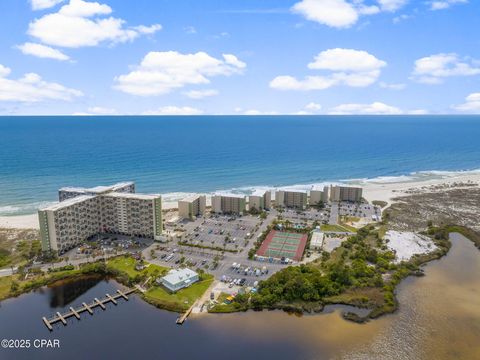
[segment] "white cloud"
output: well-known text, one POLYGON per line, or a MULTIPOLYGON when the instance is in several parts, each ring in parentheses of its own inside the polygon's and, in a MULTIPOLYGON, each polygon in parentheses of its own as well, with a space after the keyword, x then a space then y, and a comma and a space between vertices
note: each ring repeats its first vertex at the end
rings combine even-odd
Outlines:
POLYGON ((39 74, 31 73, 24 74, 23 77, 17 80, 9 79, 7 77, 11 72, 12 70, 0 64, 0 101, 23 102, 39 102, 49 100, 61 100, 68 101, 83 95, 81 91, 69 88, 57 83, 43 81, 39 74))
POLYGON ((197 32, 195 28, 196 27, 190 26, 186 26, 188 27, 184 27, 184 29, 185 33, 190 34, 196 34, 197 32))
POLYGON ((377 0, 380 5, 382 10, 387 11, 393 12, 401 8, 408 3, 408 0, 377 0))
POLYGON ((465 100, 465 103, 458 105, 453 106, 454 109, 459 111, 466 112, 476 113, 480 113, 480 92, 476 93, 473 93, 467 96, 465 100))
POLYGON ((143 112, 142 115, 199 115, 203 114, 203 111, 199 109, 191 107, 186 106, 182 107, 172 106, 165 106, 159 108, 155 110, 151 110, 143 112))
POLYGON ((220 76, 228 76, 241 73, 247 65, 237 59, 234 55, 228 54, 223 54, 223 60, 215 58, 204 52, 198 52, 194 54, 184 54, 173 51, 166 52, 150 52, 144 57, 139 66, 134 70, 127 74, 118 76, 114 79, 115 83, 114 87, 119 90, 131 94, 143 96, 150 96, 166 94, 177 88, 181 88, 187 85, 208 84, 211 77, 220 76))
POLYGON ((305 106, 305 110, 313 111, 316 112, 321 110, 322 108, 323 107, 319 104, 312 102, 310 102, 305 106))
POLYGON ((442 53, 440 54, 433 55, 416 60, 412 78, 418 82, 428 84, 437 84, 442 83, 444 78, 458 76, 472 76, 480 74, 480 66, 476 63, 467 59, 462 60, 458 55, 453 53, 447 54, 442 53))
POLYGON ((329 113, 331 115, 395 115, 402 114, 402 112, 399 108, 392 106, 379 102, 375 102, 371 104, 345 104, 339 105, 331 109, 329 113))
POLYGON ((116 110, 112 108, 108 108, 97 106, 92 107, 88 108, 88 112, 93 114, 104 115, 111 115, 116 113, 116 110))
POLYGON ((37 56, 35 57, 55 59, 57 60, 64 61, 71 59, 66 55, 58 50, 48 46, 40 44, 27 42, 16 47, 21 50, 23 54, 37 56))
POLYGON ((218 91, 213 89, 207 89, 203 90, 191 90, 183 93, 188 97, 194 99, 200 99, 213 96, 218 95, 218 91))
POLYGON ((45 9, 50 8, 64 1, 65 0, 30 0, 31 4, 32 10, 43 10, 45 9))
POLYGON ((402 90, 406 88, 406 84, 400 83, 392 83, 380 82, 379 85, 382 88, 393 90, 402 90))
POLYGON ((291 9, 292 12, 303 16, 308 20, 332 27, 337 28, 348 28, 357 23, 358 19, 362 16, 373 15, 382 12, 393 12, 404 6, 409 0, 377 0, 375 4, 367 4, 362 0, 303 0, 293 5, 291 9))
POLYGON ((118 18, 105 16, 111 14, 112 10, 108 5, 80 0, 71 0, 68 4, 62 6, 58 12, 45 15, 35 20, 29 24, 28 34, 36 38, 45 44, 56 46, 71 48, 75 48, 89 46, 96 46, 103 42, 112 43, 116 43, 130 41, 136 38, 142 34, 151 34, 161 29, 161 26, 157 24, 150 26, 125 27, 125 21, 118 18))
POLYGON ((313 0, 303 0, 292 6, 292 11, 303 16, 308 20, 314 21, 331 27, 344 28, 349 27, 357 22, 359 16, 354 6, 351 4, 343 0, 325 0, 321 1, 313 0))
POLYGON ((461 4, 468 3, 468 0, 439 0, 437 1, 431 1, 430 4, 430 9, 433 10, 441 10, 446 9, 456 4, 461 4))
POLYGON ((374 83, 379 77, 381 72, 381 68, 387 65, 384 61, 378 59, 374 56, 365 51, 335 48, 327 50, 322 52, 317 55, 312 63, 308 64, 308 68, 315 70, 324 70, 332 72, 328 75, 308 76, 301 80, 289 75, 276 76, 270 83, 270 87, 279 90, 301 90, 305 91, 312 90, 323 90, 338 85, 344 85, 354 87, 365 87, 374 83))
POLYGON ((401 15, 394 17, 392 21, 393 21, 394 24, 398 24, 403 21, 413 18, 413 16, 412 15, 402 14, 401 15))

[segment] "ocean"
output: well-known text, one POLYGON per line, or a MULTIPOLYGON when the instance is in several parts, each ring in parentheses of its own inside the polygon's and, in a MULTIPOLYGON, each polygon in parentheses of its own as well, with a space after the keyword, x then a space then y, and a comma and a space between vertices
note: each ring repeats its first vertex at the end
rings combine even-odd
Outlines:
POLYGON ((16 215, 33 213, 40 207, 56 201, 58 188, 65 186, 86 186, 107 185, 115 182, 131 180, 136 182, 137 192, 162 193, 165 202, 173 202, 191 192, 211 193, 223 191, 248 194, 256 189, 290 186, 305 189, 331 182, 344 182, 351 183, 408 181, 449 176, 460 171, 480 171, 480 116, 449 116, 189 116, 182 117, 100 116, 52 116, 0 117, 0 215, 16 215))

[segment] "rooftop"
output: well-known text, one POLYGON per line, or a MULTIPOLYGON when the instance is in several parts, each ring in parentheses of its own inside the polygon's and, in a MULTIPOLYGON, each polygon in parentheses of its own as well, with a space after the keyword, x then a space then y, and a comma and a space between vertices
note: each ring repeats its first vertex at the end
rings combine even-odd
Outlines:
POLYGON ((227 193, 218 193, 213 195, 214 196, 220 196, 225 197, 236 198, 245 199, 246 195, 235 194, 227 193))
POLYGON ((180 200, 180 201, 185 202, 192 202, 196 200, 200 197, 204 195, 197 194, 193 194, 191 195, 190 195, 180 200))
POLYGON ((301 193, 306 194, 307 192, 306 190, 294 189, 290 189, 280 188, 276 190, 279 191, 294 193, 301 193))
POLYGON ((158 194, 150 194, 130 193, 126 193, 113 192, 102 195, 104 196, 120 198, 136 199, 145 200, 153 200, 160 197, 162 195, 158 194))
POLYGON ((171 284, 177 284, 181 282, 183 282, 192 278, 198 275, 197 273, 187 268, 183 268, 185 269, 177 269, 179 270, 174 269, 170 270, 168 274, 161 279, 165 281, 166 281, 171 284))
POLYGON ((98 186, 90 188, 80 187, 63 187, 58 190, 61 191, 67 191, 76 192, 83 193, 81 192, 88 193, 102 193, 108 191, 115 191, 119 189, 120 188, 134 184, 134 182, 121 182, 108 186, 98 186))
POLYGON ((86 200, 95 198, 97 196, 91 195, 82 195, 57 203, 56 203, 47 207, 39 209, 42 211, 48 210, 53 211, 68 207, 81 202, 86 201, 86 200))

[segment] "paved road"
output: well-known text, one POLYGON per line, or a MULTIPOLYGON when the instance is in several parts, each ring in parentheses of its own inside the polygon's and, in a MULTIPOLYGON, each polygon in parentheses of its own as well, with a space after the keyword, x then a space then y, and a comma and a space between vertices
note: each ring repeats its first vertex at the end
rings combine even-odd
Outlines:
POLYGON ((337 225, 338 223, 339 208, 338 203, 332 203, 330 213, 329 224, 332 225, 337 225))

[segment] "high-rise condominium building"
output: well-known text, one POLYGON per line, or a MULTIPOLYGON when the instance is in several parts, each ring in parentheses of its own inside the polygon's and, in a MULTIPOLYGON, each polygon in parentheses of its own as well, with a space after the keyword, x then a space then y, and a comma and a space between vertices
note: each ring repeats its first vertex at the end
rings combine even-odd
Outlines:
POLYGON ((356 202, 360 202, 362 198, 362 193, 363 189, 359 187, 334 186, 330 185, 330 201, 334 202, 345 201, 356 202))
POLYGON ((242 214, 246 212, 246 197, 241 195, 227 194, 229 195, 216 195, 212 196, 212 209, 214 213, 238 214, 242 214))
POLYGON ((206 195, 193 195, 178 201, 178 211, 181 218, 191 219, 192 220, 199 216, 203 216, 205 214, 206 202, 206 195))
POLYGON ((328 187, 326 186, 321 190, 318 188, 313 188, 310 192, 310 194, 309 205, 313 206, 317 205, 322 202, 324 203, 328 202, 328 187))
POLYGON ((151 238, 159 241, 163 230, 162 217, 162 203, 160 195, 150 195, 111 191, 113 192, 104 192, 98 195, 82 195, 70 198, 48 207, 38 210, 42 248, 45 251, 53 250, 62 253, 78 245, 94 235, 101 233, 108 233, 151 238))
POLYGON ((278 190, 277 190, 275 194, 275 202, 277 206, 287 207, 290 208, 305 209, 307 205, 307 192, 303 191, 278 190))
POLYGON ((266 209, 270 209, 271 203, 271 190, 265 191, 258 190, 253 193, 249 196, 249 210, 255 209, 258 211, 264 210, 266 209))

